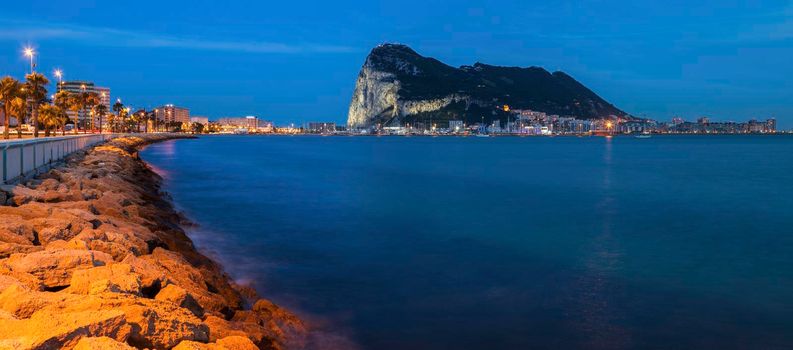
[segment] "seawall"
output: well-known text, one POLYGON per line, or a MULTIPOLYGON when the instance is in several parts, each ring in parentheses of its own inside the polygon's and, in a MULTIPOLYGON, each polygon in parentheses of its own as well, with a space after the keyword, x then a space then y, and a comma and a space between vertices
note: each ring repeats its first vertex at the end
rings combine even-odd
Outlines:
POLYGON ((138 156, 137 151, 147 144, 181 136, 152 134, 118 138, 66 157, 65 164, 20 185, 4 187, 0 195, 0 291, 0 349, 276 349, 301 348, 305 340, 305 326, 295 315, 256 295, 252 288, 235 284, 217 263, 198 252, 180 225, 183 220, 160 190, 161 180, 138 156))

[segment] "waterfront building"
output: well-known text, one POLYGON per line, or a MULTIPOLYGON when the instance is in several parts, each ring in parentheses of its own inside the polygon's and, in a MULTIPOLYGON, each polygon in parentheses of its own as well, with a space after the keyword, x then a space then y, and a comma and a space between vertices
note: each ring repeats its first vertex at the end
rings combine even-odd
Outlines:
MULTIPOLYGON (((56 92, 65 91, 74 94, 85 93, 85 92, 97 94, 100 99, 100 103, 106 107, 108 111, 112 111, 111 102, 110 88, 95 86, 94 82, 77 80, 59 82, 56 86, 56 92)), ((76 120, 85 127, 90 126, 91 113, 88 110, 77 112, 69 110, 66 112, 70 120, 76 120)), ((97 126, 98 116, 95 116, 93 121, 95 126, 97 126)))
POLYGON ((169 104, 155 108, 155 116, 158 121, 166 123, 178 122, 183 123, 190 123, 190 118, 189 109, 187 108, 174 106, 173 104, 169 104))
POLYGON ((706 125, 710 123, 709 117, 704 116, 697 119, 697 123, 702 125, 706 125))
POLYGON ((334 133, 336 129, 336 123, 332 122, 309 122, 307 125, 307 133, 320 133, 324 134, 329 133, 334 133))
POLYGON ((448 128, 450 132, 456 133, 463 132, 464 130, 464 122, 461 120, 451 120, 450 119, 448 128))
POLYGON ((499 133, 502 131, 501 124, 500 120, 495 120, 490 124, 492 125, 488 126, 487 131, 491 133, 499 133))
POLYGON ((192 123, 196 123, 204 125, 208 125, 209 124, 209 120, 208 117, 202 116, 190 116, 190 122, 192 123))
POLYGON ((766 132, 772 133, 776 133, 776 122, 775 118, 771 118, 766 120, 766 132))
POLYGON ((619 132, 626 133, 645 133, 654 132, 658 130, 657 125, 654 121, 648 120, 631 120, 633 121, 628 121, 618 124, 617 129, 619 132))
POLYGON ((233 133, 251 133, 255 132, 268 133, 273 132, 273 126, 272 122, 259 120, 259 118, 255 116, 247 116, 243 117, 221 117, 216 122, 222 132, 233 133))
POLYGON ((110 88, 104 87, 94 87, 94 91, 98 94, 102 105, 106 107, 108 112, 112 111, 111 100, 110 88))

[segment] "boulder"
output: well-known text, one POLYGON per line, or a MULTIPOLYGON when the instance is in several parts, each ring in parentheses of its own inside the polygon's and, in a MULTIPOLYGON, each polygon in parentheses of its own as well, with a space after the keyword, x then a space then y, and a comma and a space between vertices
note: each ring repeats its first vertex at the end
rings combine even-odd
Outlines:
POLYGON ((105 291, 119 293, 125 293, 139 295, 141 288, 140 276, 134 272, 131 265, 122 263, 112 263, 112 264, 74 271, 67 292, 77 294, 97 294, 105 291))
POLYGON ((198 303, 185 289, 173 284, 169 284, 158 292, 155 298, 156 300, 172 302, 172 303, 188 310, 198 317, 201 318, 204 314, 203 308, 198 303))
POLYGON ((26 254, 13 254, 2 263, 12 271, 28 273, 38 278, 45 288, 68 286, 70 282, 73 271, 77 269, 82 269, 105 265, 113 260, 111 256, 103 252, 83 250, 45 250, 26 254))
POLYGON ((126 324, 123 312, 115 310, 96 310, 79 312, 59 313, 38 312, 28 319, 0 319, 0 348, 37 349, 51 349, 70 348, 76 345, 82 337, 109 337, 118 341, 125 341, 129 335, 131 328, 126 324))
POLYGON ((26 254, 42 250, 43 249, 41 246, 37 246, 25 244, 9 243, 4 242, 0 242, 0 259, 8 258, 10 256, 14 254, 26 254))
POLYGON ((82 337, 72 349, 73 350, 134 350, 136 349, 124 343, 108 337, 82 337))
POLYGON ((265 346, 269 343, 277 344, 280 347, 299 347, 304 345, 306 338, 306 330, 305 326, 299 318, 293 314, 265 299, 261 299, 256 302, 251 310, 240 310, 235 313, 230 324, 235 328, 245 331, 249 336, 253 335, 254 342, 261 347, 265 346))
POLYGON ((17 215, 0 215, 0 242, 11 243, 25 245, 38 245, 38 240, 34 227, 22 217, 17 215))
POLYGON ((232 336, 247 336, 246 332, 242 330, 242 327, 235 322, 228 321, 222 318, 212 315, 207 315, 204 320, 204 324, 209 328, 210 341, 215 341, 221 338, 232 336))
POLYGON ((231 336, 219 340, 215 343, 207 343, 207 344, 191 341, 184 341, 172 349, 175 350, 258 350, 259 348, 248 338, 240 336, 231 336))

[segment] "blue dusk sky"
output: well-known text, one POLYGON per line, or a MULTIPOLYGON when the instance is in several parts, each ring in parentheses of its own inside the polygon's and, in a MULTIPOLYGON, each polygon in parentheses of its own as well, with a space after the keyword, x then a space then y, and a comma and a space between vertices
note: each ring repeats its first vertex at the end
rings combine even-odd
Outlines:
POLYGON ((793 3, 789 1, 455 1, 237 1, 28 1, 5 2, 0 8, 0 74, 21 77, 27 67, 21 48, 32 44, 39 53, 39 71, 51 72, 55 67, 63 69, 66 79, 90 80, 112 89, 112 95, 135 107, 154 107, 168 102, 189 107, 192 115, 221 116, 254 115, 280 123, 316 120, 344 121, 357 73, 370 49, 383 42, 398 42, 454 66, 483 62, 496 65, 533 66, 565 71, 628 113, 667 121, 675 114, 691 119, 704 115, 719 120, 777 117, 782 128, 793 128, 793 3))

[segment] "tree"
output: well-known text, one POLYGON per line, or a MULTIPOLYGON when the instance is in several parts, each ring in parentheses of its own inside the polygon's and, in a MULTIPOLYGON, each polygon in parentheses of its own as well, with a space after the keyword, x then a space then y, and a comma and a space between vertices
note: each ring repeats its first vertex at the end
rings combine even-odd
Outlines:
POLYGON ((84 109, 83 99, 82 99, 79 94, 72 93, 68 95, 67 102, 68 106, 68 110, 73 111, 75 116, 74 119, 74 135, 78 134, 79 116, 80 112, 84 109))
POLYGON ((121 117, 122 113, 125 109, 125 107, 121 101, 120 99, 116 101, 112 107, 112 109, 116 114, 114 119, 113 117, 113 123, 111 126, 111 130, 116 131, 116 128, 119 123, 123 120, 121 117))
POLYGON ((201 123, 199 123, 195 122, 197 123, 192 123, 192 133, 194 134, 199 133, 197 134, 203 133, 204 129, 205 129, 205 125, 201 123))
POLYGON ((132 123, 135 127, 136 128, 136 132, 140 133, 141 131, 141 123, 145 122, 147 120, 148 116, 148 115, 145 109, 141 109, 131 115, 130 118, 132 123))
MULTIPOLYGON (((68 114, 65 112, 68 110, 72 110, 72 105, 74 102, 74 96, 69 92, 65 90, 61 90, 55 94, 54 98, 53 103, 60 108, 63 113, 62 117, 65 117, 66 119, 63 126, 63 133, 65 136, 65 124, 68 120, 68 114)), ((74 125, 75 129, 77 126, 77 120, 75 120, 74 125)))
POLYGON ((43 75, 36 72, 26 75, 26 81, 25 86, 28 100, 32 103, 32 118, 34 126, 34 137, 38 137, 38 129, 37 116, 39 105, 42 102, 46 99, 47 93, 46 85, 49 84, 49 80, 43 75))
POLYGON ((3 106, 4 120, 4 130, 3 135, 4 139, 9 139, 10 117, 12 108, 12 104, 15 98, 17 98, 21 93, 20 89, 21 85, 17 80, 10 76, 6 76, 0 80, 0 102, 3 106))
MULTIPOLYGON (((85 108, 95 113, 94 107, 101 104, 101 100, 99 94, 92 92, 84 92, 83 97, 85 100, 85 108)), ((94 116, 92 112, 90 123, 92 133, 94 129, 94 116)))
MULTIPOLYGON (((10 114, 14 116, 17 120, 17 134, 18 138, 22 138, 22 130, 21 126, 26 118, 28 113, 27 103, 25 99, 23 93, 21 95, 13 99, 10 105, 11 107, 10 114)), ((24 87, 19 90, 24 90, 24 87)))
POLYGON ((61 125, 62 116, 64 115, 64 111, 59 107, 54 105, 48 104, 42 104, 39 108, 38 119, 39 125, 43 126, 45 130, 45 136, 50 136, 50 131, 55 128, 61 125))
POLYGON ((108 114, 108 109, 106 105, 99 103, 101 104, 97 104, 94 108, 94 114, 98 117, 99 125, 99 132, 101 135, 102 131, 102 126, 104 116, 108 114))

